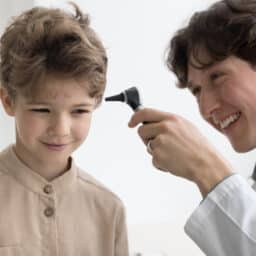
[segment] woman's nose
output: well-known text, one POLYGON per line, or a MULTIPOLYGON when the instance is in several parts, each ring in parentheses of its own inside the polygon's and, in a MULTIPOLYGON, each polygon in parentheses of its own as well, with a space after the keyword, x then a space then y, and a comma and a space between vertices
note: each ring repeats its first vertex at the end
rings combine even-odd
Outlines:
POLYGON ((220 105, 220 101, 218 96, 216 92, 211 88, 203 88, 201 91, 200 97, 199 100, 199 104, 200 112, 204 119, 208 119, 211 118, 212 115, 215 110, 219 109, 220 105))

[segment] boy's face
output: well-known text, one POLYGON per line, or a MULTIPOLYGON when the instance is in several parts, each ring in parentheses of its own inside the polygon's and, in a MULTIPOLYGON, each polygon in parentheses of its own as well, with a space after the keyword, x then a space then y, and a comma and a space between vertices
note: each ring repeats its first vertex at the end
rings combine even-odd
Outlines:
POLYGON ((188 76, 188 84, 189 88, 196 97, 198 102, 200 111, 203 117, 213 126, 228 137, 234 149, 239 152, 245 152, 256 147, 256 134, 255 130, 256 124, 256 69, 246 62, 234 56, 231 56, 207 69, 197 69, 189 65, 188 76))
POLYGON ((91 98, 88 94, 83 83, 87 81, 78 81, 74 79, 66 79, 52 76, 48 76, 44 84, 40 88, 33 99, 18 95, 14 104, 9 104, 8 96, 2 98, 7 113, 15 117, 16 125, 16 144, 15 149, 17 154, 26 164, 32 168, 40 168, 61 169, 66 168, 68 159, 72 152, 78 148, 88 135, 92 114, 95 107, 95 98, 91 98))

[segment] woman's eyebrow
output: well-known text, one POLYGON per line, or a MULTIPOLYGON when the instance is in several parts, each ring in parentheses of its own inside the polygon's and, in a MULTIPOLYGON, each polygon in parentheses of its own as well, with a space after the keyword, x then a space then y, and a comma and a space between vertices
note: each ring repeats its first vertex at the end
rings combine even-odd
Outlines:
POLYGON ((187 87, 189 90, 192 86, 193 88, 193 84, 192 81, 188 81, 187 83, 187 87))
POLYGON ((192 88, 200 86, 199 84, 196 84, 191 81, 188 81, 187 83, 187 87, 188 89, 192 89, 192 88))

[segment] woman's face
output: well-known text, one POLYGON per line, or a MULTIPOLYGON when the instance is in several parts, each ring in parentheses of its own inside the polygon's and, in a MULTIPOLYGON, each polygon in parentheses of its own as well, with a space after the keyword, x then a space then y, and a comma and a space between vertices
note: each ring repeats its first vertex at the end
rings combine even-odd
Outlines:
POLYGON ((204 69, 198 69, 190 65, 188 68, 188 87, 195 96, 198 102, 200 112, 204 119, 227 137, 236 151, 241 152, 246 152, 256 147, 256 69, 244 60, 234 56, 230 56, 224 60, 204 69))

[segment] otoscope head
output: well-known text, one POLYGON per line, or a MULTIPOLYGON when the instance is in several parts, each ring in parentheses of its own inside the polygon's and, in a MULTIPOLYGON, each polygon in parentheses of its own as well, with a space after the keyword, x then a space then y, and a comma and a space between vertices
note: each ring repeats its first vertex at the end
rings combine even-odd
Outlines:
POLYGON ((106 101, 119 101, 127 103, 134 111, 137 111, 142 104, 141 101, 139 92, 137 88, 136 87, 132 87, 119 94, 105 98, 106 101))

